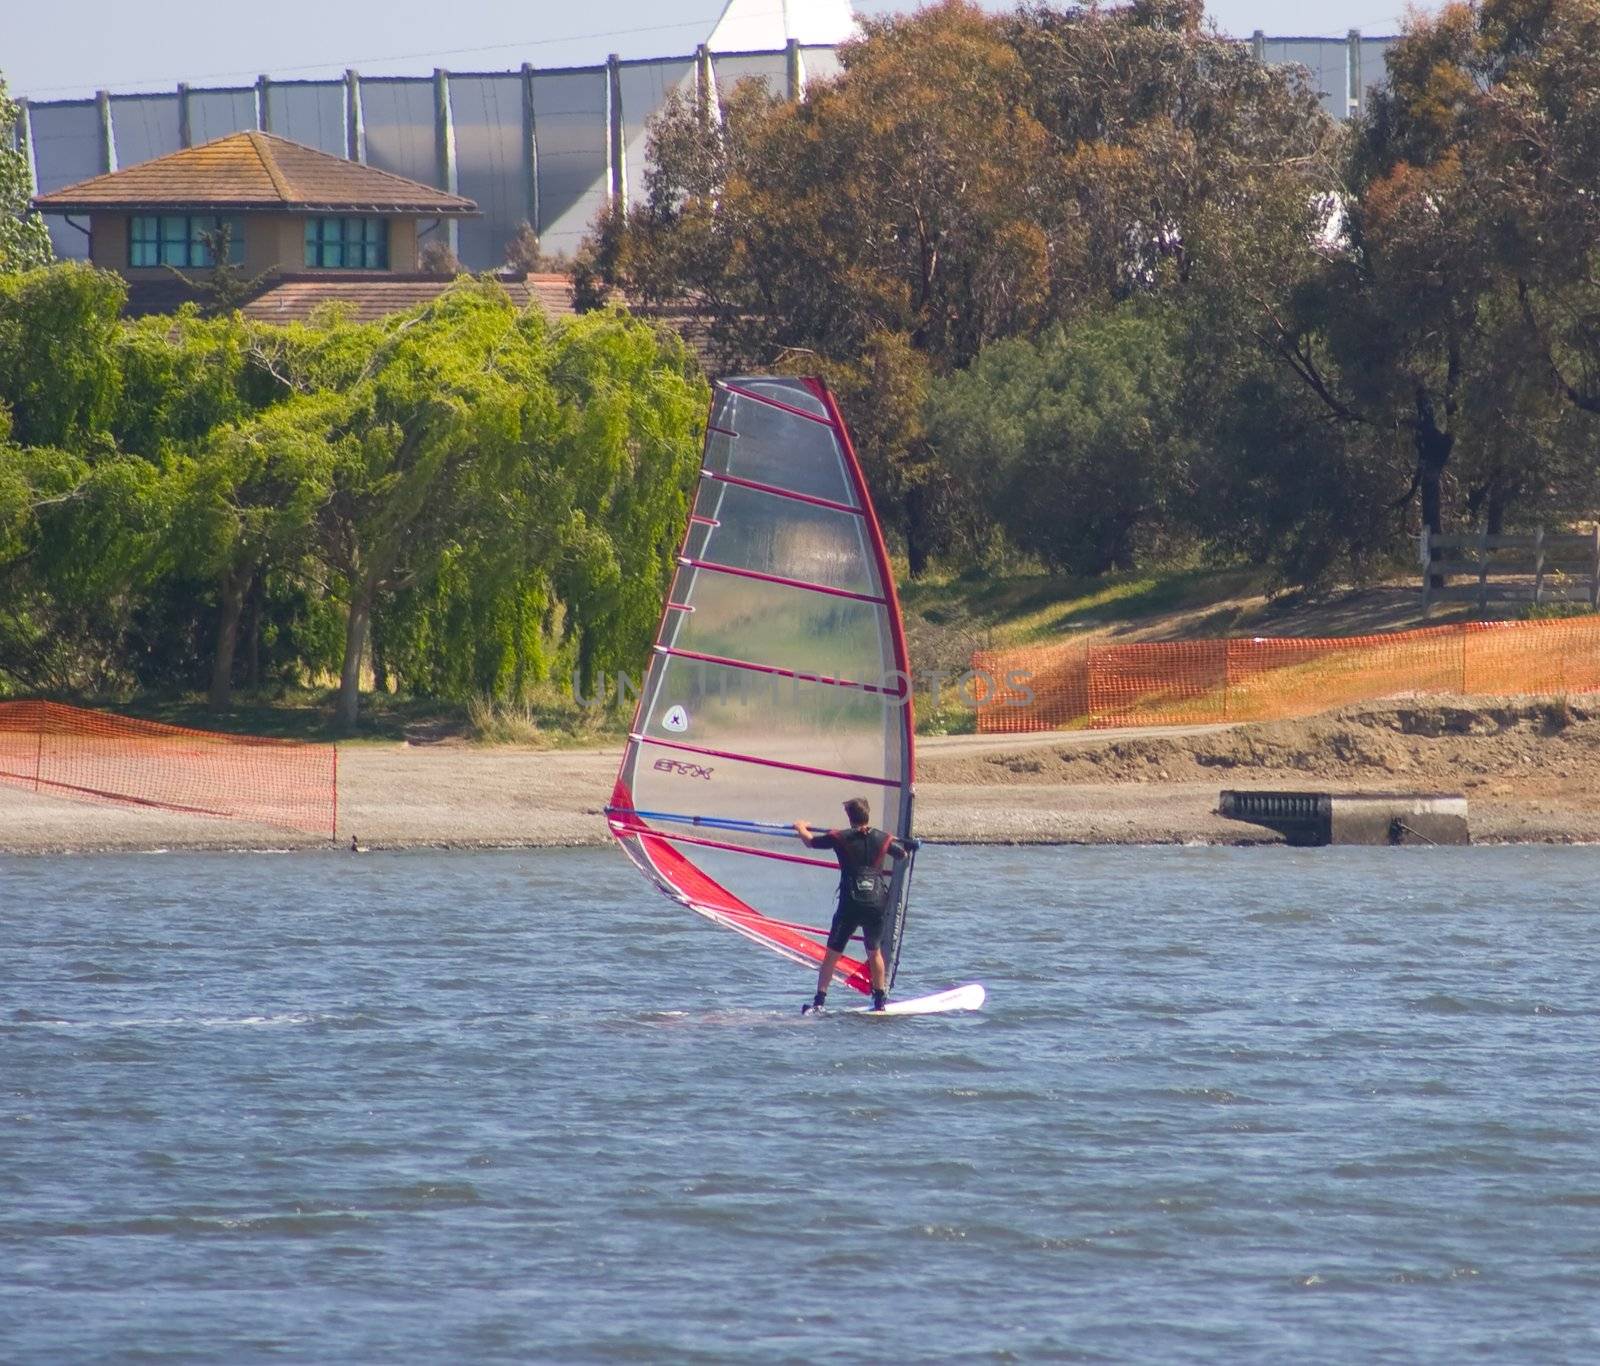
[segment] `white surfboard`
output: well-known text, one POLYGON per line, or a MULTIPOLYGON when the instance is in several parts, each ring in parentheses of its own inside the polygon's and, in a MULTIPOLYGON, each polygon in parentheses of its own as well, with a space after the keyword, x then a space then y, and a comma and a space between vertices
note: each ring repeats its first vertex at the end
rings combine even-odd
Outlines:
POLYGON ((891 1000, 882 1011, 874 1011, 865 1006, 852 1008, 851 1012, 879 1016, 914 1015, 961 1011, 981 1010, 986 998, 986 990, 981 984, 970 983, 927 996, 905 1000, 891 1000))

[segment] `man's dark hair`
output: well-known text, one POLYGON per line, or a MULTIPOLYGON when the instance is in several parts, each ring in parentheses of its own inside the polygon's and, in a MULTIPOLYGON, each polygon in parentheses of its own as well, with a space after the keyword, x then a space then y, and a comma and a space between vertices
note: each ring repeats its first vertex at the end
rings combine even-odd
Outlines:
POLYGON ((848 799, 844 804, 844 810, 847 818, 854 827, 867 824, 870 819, 870 809, 867 799, 860 797, 848 799))

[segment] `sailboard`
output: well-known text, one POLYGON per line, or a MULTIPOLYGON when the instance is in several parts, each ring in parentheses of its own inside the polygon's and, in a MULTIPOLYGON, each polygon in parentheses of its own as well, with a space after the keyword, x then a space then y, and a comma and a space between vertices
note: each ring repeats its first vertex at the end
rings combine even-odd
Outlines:
MULTIPOLYGON (((798 843, 791 822, 804 820, 820 830, 842 827, 844 799, 867 796, 874 824, 905 842, 912 834, 914 747, 909 665, 896 592, 881 532, 855 452, 835 400, 819 379, 743 376, 715 383, 700 478, 607 815, 609 828, 631 860, 673 902, 813 970, 822 960, 840 878, 836 858, 798 843)), ((892 985, 904 937, 914 856, 894 861, 883 946, 892 985)), ((866 994, 871 988, 868 968, 854 943, 840 959, 835 978, 866 994)))
POLYGON ((854 1007, 848 1014, 863 1014, 872 1018, 943 1013, 954 1011, 973 1011, 981 1009, 986 997, 986 990, 981 984, 971 983, 926 996, 904 1000, 889 1001, 880 1011, 863 1006, 854 1007))

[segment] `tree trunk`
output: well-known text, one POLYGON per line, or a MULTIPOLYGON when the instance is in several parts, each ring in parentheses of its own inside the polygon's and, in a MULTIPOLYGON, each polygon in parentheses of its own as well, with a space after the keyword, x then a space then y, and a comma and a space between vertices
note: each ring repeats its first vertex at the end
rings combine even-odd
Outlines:
POLYGON ((919 488, 913 488, 908 492, 906 500, 907 513, 905 530, 909 575, 914 579, 921 577, 927 571, 929 556, 926 523, 927 519, 923 491, 919 488))
POLYGON ((335 718, 337 728, 348 731, 354 730, 358 717, 361 664, 367 640, 373 590, 371 582, 360 582, 355 587, 347 618, 346 641, 335 718))
POLYGON ((377 621, 373 620, 370 624, 369 631, 375 692, 387 694, 389 690, 389 677, 386 658, 383 646, 383 634, 377 621))
MULTIPOLYGON (((1416 391, 1417 417, 1414 426, 1415 446, 1417 454, 1417 470, 1421 499, 1421 513, 1424 526, 1434 534, 1442 534, 1442 477, 1453 448, 1454 435, 1438 428, 1431 399, 1419 385, 1416 391)), ((1434 575, 1433 587, 1443 587, 1442 576, 1434 575)))
MULTIPOLYGON (((577 670, 579 699, 593 696, 594 676, 594 648, 591 634, 585 629, 580 632, 578 649, 577 670)), ((602 684, 597 702, 604 700, 604 688, 602 684)))
POLYGON ((250 579, 250 574, 234 571, 225 575, 220 585, 220 614, 212 680, 208 700, 208 708, 213 711, 225 711, 231 704, 232 674, 245 591, 250 579))
POLYGON ((248 597, 249 607, 249 623, 245 633, 246 648, 245 677, 246 686, 253 692, 259 692, 261 685, 261 627, 263 610, 264 584, 261 575, 256 575, 248 597))
POLYGON ((1486 531, 1488 535, 1495 536, 1504 534, 1505 518, 1515 497, 1516 489, 1497 484, 1491 487, 1487 503, 1486 520, 1486 531))

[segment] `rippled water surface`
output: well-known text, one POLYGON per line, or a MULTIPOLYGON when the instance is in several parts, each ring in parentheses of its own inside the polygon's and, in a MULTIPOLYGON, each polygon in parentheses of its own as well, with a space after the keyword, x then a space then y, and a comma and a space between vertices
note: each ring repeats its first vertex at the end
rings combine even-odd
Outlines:
POLYGON ((23 1362, 160 1360, 303 1361, 1134 1359, 1175 1361, 1578 1360, 1600 1355, 1600 850, 976 850, 926 849, 899 995, 980 979, 992 992, 982 1014, 914 1019, 800 1018, 804 974, 663 902, 611 851, 341 856, 165 856, 0 860, 0 1360, 23 1362))

